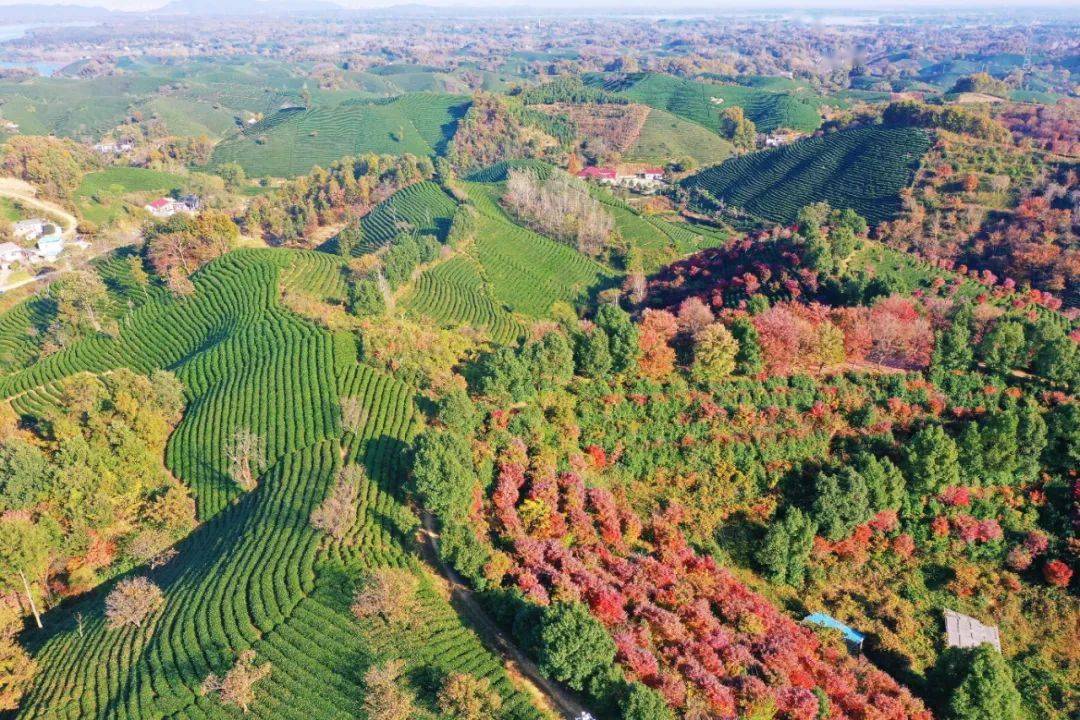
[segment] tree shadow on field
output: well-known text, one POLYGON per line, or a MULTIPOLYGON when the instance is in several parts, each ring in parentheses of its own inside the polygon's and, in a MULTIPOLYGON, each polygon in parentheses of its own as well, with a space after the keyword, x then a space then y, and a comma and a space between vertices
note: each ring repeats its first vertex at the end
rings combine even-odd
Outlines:
POLYGON ((411 450, 409 445, 398 438, 384 433, 362 441, 356 453, 357 461, 363 464, 370 478, 385 492, 398 499, 404 499, 404 484, 408 472, 411 450))

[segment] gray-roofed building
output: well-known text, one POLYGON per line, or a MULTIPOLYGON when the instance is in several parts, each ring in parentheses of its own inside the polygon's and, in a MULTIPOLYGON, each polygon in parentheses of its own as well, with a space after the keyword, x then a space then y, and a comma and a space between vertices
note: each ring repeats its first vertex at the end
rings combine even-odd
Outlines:
POLYGON ((974 648, 987 643, 991 645, 1000 652, 1001 648, 999 631, 997 627, 984 624, 974 618, 946 609, 944 613, 947 645, 951 647, 968 648, 974 648))

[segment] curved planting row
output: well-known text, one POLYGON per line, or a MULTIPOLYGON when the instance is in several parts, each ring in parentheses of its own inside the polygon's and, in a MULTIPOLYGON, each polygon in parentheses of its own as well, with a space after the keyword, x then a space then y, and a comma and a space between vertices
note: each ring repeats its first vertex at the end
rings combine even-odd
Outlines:
POLYGON ((282 265, 280 280, 283 288, 315 297, 328 302, 343 303, 347 297, 347 288, 341 259, 323 252, 298 250, 289 254, 289 263, 282 265))
MULTIPOLYGON (((874 223, 893 218, 901 210, 900 191, 910 183, 922 157, 930 145, 930 137, 920 129, 873 126, 841 131, 799 141, 793 144, 732 159, 687 178, 682 184, 690 190, 701 189, 713 198, 741 208, 757 216, 780 222, 792 222, 801 207, 823 200, 838 208, 851 208, 874 223)), ((711 201, 698 200, 702 210, 711 211, 711 201)))
POLYGON ((755 123, 758 131, 771 132, 779 128, 787 128, 807 132, 817 129, 822 122, 819 108, 827 99, 808 91, 793 92, 768 90, 737 85, 718 85, 656 73, 643 73, 638 75, 614 78, 599 75, 587 77, 587 82, 614 91, 634 101, 657 108, 702 125, 714 131, 719 131, 721 111, 732 105, 743 108, 745 115, 755 123))
POLYGON ((326 167, 342 157, 367 153, 392 154, 436 155, 444 149, 470 100, 460 96, 418 92, 387 101, 347 101, 335 106, 282 110, 254 126, 225 139, 214 148, 212 165, 238 161, 251 176, 293 176, 305 174, 315 165, 326 167))
POLYGON ((436 235, 444 241, 457 205, 436 183, 424 181, 405 188, 374 208, 362 221, 365 242, 353 254, 361 254, 386 245, 405 230, 436 235))
POLYGON ((46 613, 46 630, 24 638, 41 667, 18 718, 140 720, 229 718, 237 715, 197 690, 208 673, 224 671, 248 647, 274 666, 270 677, 260 684, 251 714, 258 719, 337 720, 358 715, 362 669, 382 654, 408 658, 418 668, 470 669, 492 676, 510 704, 528 702, 510 688, 497 663, 457 621, 447 603, 436 595, 424 598, 435 619, 409 634, 388 636, 375 647, 348 609, 357 573, 363 567, 409 564, 410 515, 394 495, 404 471, 407 448, 419 421, 410 387, 356 364, 343 337, 333 336, 276 307, 278 268, 297 254, 279 250, 233 252, 201 271, 193 297, 148 301, 117 340, 101 338, 84 342, 2 382, 18 408, 31 414, 58 401, 49 383, 76 371, 133 365, 138 369, 172 367, 186 384, 189 406, 167 449, 167 466, 194 489, 204 523, 178 546, 178 557, 157 570, 138 569, 164 590, 166 606, 140 629, 107 629, 102 616, 107 586, 46 613), (363 462, 369 479, 362 488, 355 528, 343 546, 333 546, 309 525, 310 512, 325 496, 344 460, 363 462), (265 437, 268 465, 255 490, 242 495, 225 473, 224 442, 239 427, 265 437), (340 397, 357 397, 363 410, 357 431, 342 430, 340 397), (419 657, 416 647, 440 648, 438 657, 419 657))
POLYGON ((513 311, 536 317, 545 315, 555 301, 574 302, 612 279, 615 273, 604 266, 569 247, 515 224, 498 204, 496 199, 497 187, 479 184, 469 184, 466 189, 479 211, 475 235, 476 242, 469 252, 478 261, 494 301, 513 311))
POLYGON ((444 326, 455 327, 465 325, 488 330, 493 340, 500 343, 509 343, 522 335, 523 329, 510 313, 496 305, 490 297, 475 261, 465 257, 458 257, 439 264, 425 272, 418 278, 411 293, 402 303, 410 312, 428 317, 444 326))

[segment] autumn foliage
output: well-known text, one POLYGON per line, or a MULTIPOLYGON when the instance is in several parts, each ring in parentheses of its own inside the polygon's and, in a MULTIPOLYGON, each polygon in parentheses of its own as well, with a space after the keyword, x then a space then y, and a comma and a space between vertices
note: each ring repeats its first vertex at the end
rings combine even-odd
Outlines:
POLYGON ((586 487, 578 474, 528 470, 519 449, 503 459, 492 500, 491 523, 502 544, 512 549, 515 562, 505 579, 536 603, 582 601, 611 632, 618 648, 617 659, 628 676, 658 690, 669 705, 677 709, 704 702, 712 714, 730 718, 767 705, 774 706, 781 718, 808 720, 819 717, 820 701, 814 689, 825 692, 834 718, 931 718, 921 704, 887 675, 840 648, 824 645, 811 631, 796 624, 709 557, 699 555, 688 544, 679 526, 683 514, 675 505, 644 524, 606 489, 586 487))

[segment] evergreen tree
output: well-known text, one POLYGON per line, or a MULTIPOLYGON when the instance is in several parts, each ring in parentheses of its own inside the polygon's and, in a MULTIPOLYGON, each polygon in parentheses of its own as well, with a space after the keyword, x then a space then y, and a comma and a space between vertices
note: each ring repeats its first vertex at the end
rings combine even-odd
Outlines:
POLYGON ((981 485, 984 479, 985 467, 982 437, 977 422, 968 422, 959 436, 957 444, 958 448, 958 457, 964 482, 970 485, 981 485))
POLYGON ((987 333, 979 347, 979 351, 981 358, 988 370, 1001 374, 1006 374, 1016 369, 1026 366, 1025 355, 1027 345, 1023 326, 1018 322, 1010 320, 1004 320, 997 323, 993 329, 987 333))
POLYGON ((1077 343, 1070 339, 1055 325, 1040 323, 1041 329, 1037 331, 1036 348, 1032 363, 1034 373, 1052 382, 1065 385, 1074 389, 1080 382, 1080 354, 1077 350, 1077 343))
POLYGON ((1048 424, 1048 445, 1046 455, 1048 463, 1061 470, 1073 470, 1080 465, 1080 404, 1073 402, 1059 405, 1052 411, 1048 424))
POLYGON ((958 485, 960 481, 960 469, 956 444, 940 425, 931 425, 924 428, 914 435, 908 445, 906 469, 910 487, 922 495, 935 494, 946 487, 958 485))
POLYGON ((445 521, 461 521, 465 519, 472 499, 473 488, 477 485, 477 476, 472 460, 471 451, 466 441, 453 432, 430 429, 421 435, 417 441, 411 476, 412 489, 420 496, 426 508, 445 521))
POLYGON ((731 332, 738 345, 738 351, 735 356, 735 371, 738 375, 749 376, 756 376, 764 370, 764 360, 759 338, 756 327, 747 317, 735 318, 731 326, 731 332))
POLYGON ((355 279, 349 286, 349 311, 360 317, 372 317, 382 315, 386 310, 386 301, 377 279, 371 278, 355 279))
POLYGON ((955 314, 949 327, 938 333, 930 366, 937 371, 960 371, 969 369, 973 361, 973 353, 971 345, 971 312, 965 305, 961 310, 955 314))
POLYGON ((817 496, 813 504, 812 515, 824 536, 831 540, 836 541, 845 537, 857 526, 869 520, 872 515, 870 503, 870 492, 864 479, 853 467, 847 467, 836 473, 823 473, 818 476, 816 487, 817 496))
POLYGON ((983 451, 984 475, 987 485, 1009 485, 1015 482, 1014 474, 1017 467, 1019 448, 1017 442, 1019 420, 1014 406, 988 415, 980 425, 981 444, 983 451))
POLYGON ((476 406, 463 388, 453 387, 441 396, 435 403, 435 417, 443 426, 457 433, 463 437, 467 437, 475 430, 478 419, 478 412, 476 406))
POLYGON ((542 390, 564 387, 573 378, 574 364, 573 353, 565 334, 553 330, 540 338, 527 344, 522 350, 522 361, 533 383, 542 390))
POLYGON ((502 397, 508 397, 518 402, 528 396, 531 386, 528 367, 522 362, 517 352, 508 347, 503 347, 487 355, 477 365, 476 390, 483 395, 502 397))
POLYGON ((544 674, 579 691, 583 690, 591 677, 613 663, 616 651, 615 644, 602 624, 581 603, 554 603, 543 610, 539 640, 539 665, 544 674))
POLYGON ((1048 444, 1048 428, 1037 403, 1028 398, 1018 406, 1017 441, 1020 461, 1018 470, 1021 481, 1034 480, 1039 472, 1042 455, 1048 444))
POLYGON ((887 509, 900 509, 905 495, 905 481, 902 473, 888 457, 879 458, 867 453, 863 453, 855 458, 854 466, 865 481, 868 493, 869 502, 871 511, 875 513, 887 509))
POLYGON ((612 372, 621 373, 635 366, 639 352, 638 331, 627 312, 613 304, 606 304, 599 309, 596 318, 596 325, 604 331, 609 340, 609 351, 612 361, 612 372))
POLYGON ((953 720, 1027 720, 1023 709, 1021 696, 1014 683, 1011 671, 1002 655, 990 645, 985 644, 971 652, 970 664, 965 676, 953 693, 948 705, 948 719, 953 720))
POLYGON ((609 338, 602 329, 596 327, 587 332, 579 333, 575 336, 575 344, 574 361, 577 374, 593 379, 604 377, 611 369, 612 363, 609 338))
POLYGON ((628 690, 619 703, 619 708, 623 720, 674 720, 674 715, 658 692, 638 682, 630 683, 628 690))
POLYGON ((757 554, 757 560, 765 568, 772 579, 779 582, 784 582, 796 587, 802 586, 805 575, 805 567, 813 546, 813 539, 817 531, 817 525, 812 521, 798 508, 791 508, 786 511, 783 519, 770 525, 764 542, 757 554))

